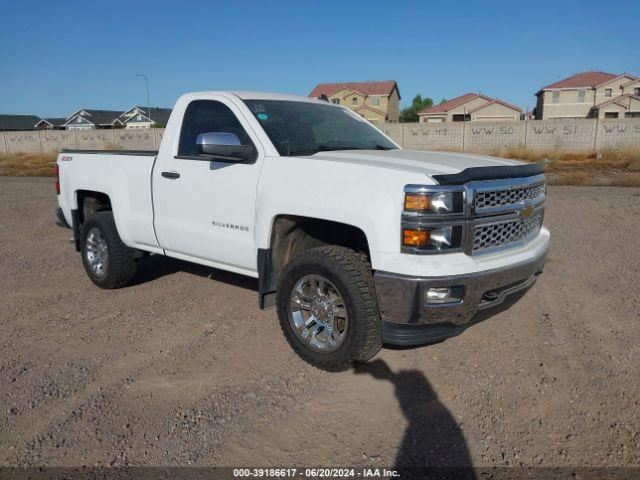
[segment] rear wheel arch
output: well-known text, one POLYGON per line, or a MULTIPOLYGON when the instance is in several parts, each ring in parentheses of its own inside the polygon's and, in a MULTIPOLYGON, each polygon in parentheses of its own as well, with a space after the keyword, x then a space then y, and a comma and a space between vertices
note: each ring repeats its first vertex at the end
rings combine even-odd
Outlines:
POLYGON ((77 190, 76 194, 77 215, 81 224, 93 214, 100 211, 112 211, 113 209, 111 199, 108 194, 102 192, 90 190, 77 190))

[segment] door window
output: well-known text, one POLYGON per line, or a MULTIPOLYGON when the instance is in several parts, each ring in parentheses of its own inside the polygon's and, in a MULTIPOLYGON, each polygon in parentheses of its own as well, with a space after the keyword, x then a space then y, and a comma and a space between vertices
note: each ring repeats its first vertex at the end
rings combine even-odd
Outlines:
POLYGON ((185 112, 182 125, 178 150, 178 156, 194 156, 200 153, 195 141, 200 133, 218 132, 231 133, 237 135, 242 145, 253 145, 253 143, 233 112, 225 105, 219 101, 209 100, 195 100, 189 104, 185 112))

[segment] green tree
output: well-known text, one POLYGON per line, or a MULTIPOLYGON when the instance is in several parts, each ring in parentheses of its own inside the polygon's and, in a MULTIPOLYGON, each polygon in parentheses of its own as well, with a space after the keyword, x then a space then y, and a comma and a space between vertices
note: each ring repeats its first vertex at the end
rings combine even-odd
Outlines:
POLYGON ((405 123, 412 122, 416 122, 419 120, 418 116, 418 112, 426 108, 433 106, 433 102, 432 98, 426 97, 424 98, 419 94, 413 98, 411 106, 406 108, 402 109, 401 114, 401 122, 405 123))

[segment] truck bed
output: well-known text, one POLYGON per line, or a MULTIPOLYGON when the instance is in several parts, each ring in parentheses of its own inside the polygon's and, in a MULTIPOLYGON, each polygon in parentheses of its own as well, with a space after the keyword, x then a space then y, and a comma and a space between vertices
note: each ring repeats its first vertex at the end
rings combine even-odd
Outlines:
POLYGON ((125 151, 63 150, 58 159, 61 189, 59 202, 67 223, 72 224, 72 211, 78 208, 77 197, 79 191, 101 192, 108 196, 113 207, 115 222, 123 242, 128 246, 156 252, 160 251, 153 226, 152 181, 152 172, 157 152, 145 151, 125 151))

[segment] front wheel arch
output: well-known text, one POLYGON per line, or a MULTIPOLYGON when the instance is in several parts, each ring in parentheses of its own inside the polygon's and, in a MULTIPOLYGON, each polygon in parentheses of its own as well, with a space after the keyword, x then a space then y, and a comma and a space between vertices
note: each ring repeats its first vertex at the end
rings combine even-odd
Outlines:
POLYGON ((341 246, 355 251, 363 255, 370 261, 370 250, 368 238, 364 231, 359 227, 341 222, 317 218, 283 214, 277 216, 273 219, 268 249, 259 249, 257 261, 259 281, 259 299, 260 309, 274 304, 275 294, 281 272, 292 259, 308 250, 325 246, 341 246))

